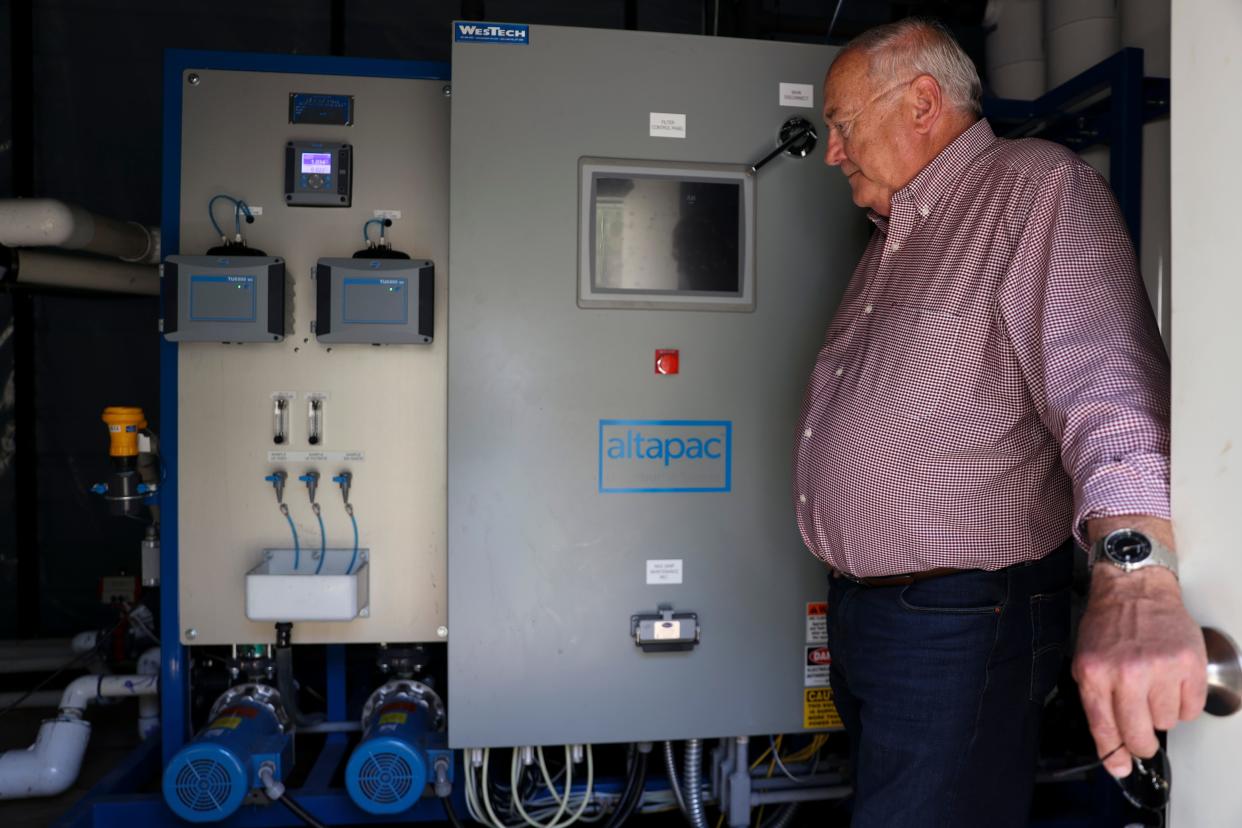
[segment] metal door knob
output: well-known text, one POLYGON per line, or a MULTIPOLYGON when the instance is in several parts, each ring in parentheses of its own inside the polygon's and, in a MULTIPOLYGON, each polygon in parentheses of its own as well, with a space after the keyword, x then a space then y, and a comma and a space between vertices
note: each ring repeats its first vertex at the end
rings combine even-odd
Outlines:
POLYGON ((1228 634, 1210 627, 1203 627, 1203 633, 1207 652, 1208 666, 1207 676, 1208 690, 1205 711, 1211 715, 1220 716, 1232 715, 1242 708, 1242 655, 1237 644, 1228 634))

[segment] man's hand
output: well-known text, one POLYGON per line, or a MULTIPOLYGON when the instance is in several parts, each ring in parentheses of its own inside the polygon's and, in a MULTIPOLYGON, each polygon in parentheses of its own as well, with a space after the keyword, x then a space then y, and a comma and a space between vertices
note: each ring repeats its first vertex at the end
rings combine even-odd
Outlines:
MULTIPOLYGON (((1122 746, 1104 765, 1113 776, 1126 776, 1132 768, 1132 754, 1147 759, 1159 749, 1156 731, 1169 731, 1179 720, 1191 720, 1202 711, 1206 698, 1206 653, 1201 629, 1186 611, 1175 574, 1162 567, 1151 567, 1129 573, 1105 564, 1094 566, 1087 610, 1081 622, 1073 671, 1099 756, 1122 746)), ((1092 521, 1089 531, 1092 540, 1116 527, 1113 522, 1142 529, 1171 547, 1171 532, 1166 527, 1145 527, 1137 520, 1092 521)))

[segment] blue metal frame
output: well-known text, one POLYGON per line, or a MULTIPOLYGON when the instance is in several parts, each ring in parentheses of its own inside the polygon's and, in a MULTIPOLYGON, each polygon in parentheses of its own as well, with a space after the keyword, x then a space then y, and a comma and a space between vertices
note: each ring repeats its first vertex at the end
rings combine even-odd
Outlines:
POLYGON ((1079 152, 1099 143, 1110 146, 1110 182, 1137 252, 1141 242, 1142 128, 1144 122, 1169 115, 1169 82, 1167 78, 1144 78, 1142 49, 1127 47, 1033 101, 990 99, 984 100, 984 111, 998 133, 1005 137, 1040 137, 1062 143, 1079 152))
MULTIPOLYGON (((136 750, 132 759, 93 789, 59 823, 67 826, 150 825, 183 825, 165 806, 159 794, 136 794, 190 738, 188 652, 182 643, 178 598, 178 387, 177 346, 160 338, 160 429, 165 478, 161 487, 161 588, 160 592, 161 682, 161 730, 158 757, 153 739, 136 750)), ((169 49, 164 53, 161 239, 163 257, 179 252, 181 140, 183 73, 190 69, 221 70, 407 79, 450 80, 449 64, 441 62, 410 61, 169 49)), ((321 788, 293 793, 304 806, 326 823, 374 823, 394 820, 373 818, 354 805, 343 790, 328 787, 346 749, 347 738, 333 733, 308 778, 321 788)), ((329 719, 345 719, 345 667, 344 646, 328 649, 329 719)), ((299 825, 298 819, 279 805, 244 808, 224 825, 244 826, 299 825)), ((442 820, 441 804, 428 800, 399 818, 403 821, 442 820)))

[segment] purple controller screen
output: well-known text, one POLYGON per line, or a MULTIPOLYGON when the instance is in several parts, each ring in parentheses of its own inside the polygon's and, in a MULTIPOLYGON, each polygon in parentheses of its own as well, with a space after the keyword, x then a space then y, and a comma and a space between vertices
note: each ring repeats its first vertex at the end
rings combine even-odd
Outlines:
POLYGON ((305 152, 301 154, 301 173, 306 174, 331 174, 332 170, 332 157, 331 153, 313 153, 305 152))

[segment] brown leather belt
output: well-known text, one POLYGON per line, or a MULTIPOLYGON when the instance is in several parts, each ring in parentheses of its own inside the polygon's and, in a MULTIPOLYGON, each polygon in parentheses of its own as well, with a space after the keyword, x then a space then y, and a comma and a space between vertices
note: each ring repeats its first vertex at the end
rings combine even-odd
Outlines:
POLYGON ((834 569, 834 574, 866 587, 884 587, 905 586, 915 583, 964 572, 971 570, 941 567, 914 573, 876 577, 857 577, 834 569))

